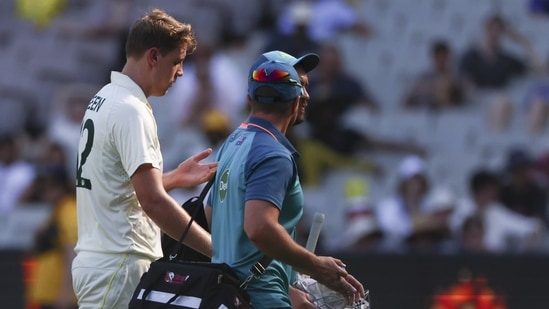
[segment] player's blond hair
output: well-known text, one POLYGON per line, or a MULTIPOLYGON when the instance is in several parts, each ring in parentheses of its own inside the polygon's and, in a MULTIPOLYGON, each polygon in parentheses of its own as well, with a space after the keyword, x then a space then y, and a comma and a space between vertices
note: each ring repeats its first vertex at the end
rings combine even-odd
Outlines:
POLYGON ((149 49, 155 47, 164 55, 184 45, 185 45, 188 53, 193 52, 196 47, 197 42, 191 25, 189 24, 180 22, 165 12, 159 9, 153 9, 135 22, 129 32, 125 47, 127 58, 134 57, 140 57, 149 49))

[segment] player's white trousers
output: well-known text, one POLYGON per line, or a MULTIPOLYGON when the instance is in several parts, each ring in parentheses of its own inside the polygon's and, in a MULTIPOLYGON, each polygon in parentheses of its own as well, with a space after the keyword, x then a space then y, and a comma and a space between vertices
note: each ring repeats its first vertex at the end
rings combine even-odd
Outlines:
POLYGON ((72 264, 73 287, 78 301, 79 309, 127 309, 130 300, 142 274, 148 270, 152 261, 148 258, 132 254, 109 254, 89 252, 80 252, 74 260, 72 264))

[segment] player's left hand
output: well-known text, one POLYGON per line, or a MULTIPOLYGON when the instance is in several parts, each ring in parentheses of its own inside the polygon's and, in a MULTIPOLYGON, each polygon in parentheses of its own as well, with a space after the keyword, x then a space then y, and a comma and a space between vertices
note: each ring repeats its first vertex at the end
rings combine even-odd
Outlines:
POLYGON ((176 179, 175 183, 177 187, 191 187, 205 182, 209 180, 214 174, 216 172, 218 163, 217 162, 211 163, 201 163, 199 162, 208 157, 212 152, 212 148, 208 148, 197 154, 196 154, 179 164, 177 168, 173 171, 176 179))

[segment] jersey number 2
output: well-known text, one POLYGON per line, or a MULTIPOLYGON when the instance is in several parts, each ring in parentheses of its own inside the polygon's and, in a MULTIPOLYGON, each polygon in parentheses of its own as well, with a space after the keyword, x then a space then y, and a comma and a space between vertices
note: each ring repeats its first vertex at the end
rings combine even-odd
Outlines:
POLYGON ((77 160, 77 170, 76 183, 76 187, 79 187, 91 190, 92 186, 90 179, 84 178, 82 176, 82 168, 86 161, 91 151, 93 145, 94 131, 94 124, 92 120, 88 118, 85 122, 81 130, 81 137, 87 129, 87 138, 84 150, 79 156, 77 160))

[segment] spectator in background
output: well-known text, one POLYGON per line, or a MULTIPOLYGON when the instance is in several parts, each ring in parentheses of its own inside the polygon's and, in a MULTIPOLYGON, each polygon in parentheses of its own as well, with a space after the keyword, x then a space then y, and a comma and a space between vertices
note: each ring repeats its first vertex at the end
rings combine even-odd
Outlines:
POLYGON ((347 1, 341 0, 301 0, 292 2, 282 14, 277 21, 278 31, 284 35, 289 35, 295 32, 299 25, 301 25, 300 20, 295 19, 296 10, 302 10, 298 12, 307 18, 304 19, 307 27, 307 35, 313 42, 326 42, 332 39, 340 33, 347 31, 363 36, 367 36, 371 34, 372 29, 365 21, 361 20, 357 12, 347 1))
POLYGON ((359 177, 354 177, 347 180, 345 184, 345 198, 344 202, 345 210, 343 223, 345 228, 340 241, 341 249, 347 252, 351 252, 355 253, 367 251, 375 251, 383 249, 383 242, 384 238, 375 214, 375 204, 369 197, 369 185, 367 181, 359 177))
POLYGON ((39 103, 30 92, 23 89, 17 89, 0 85, 0 93, 2 94, 0 98, 0 135, 17 135, 21 132, 24 132, 28 137, 33 138, 41 134, 46 126, 46 124, 40 112, 41 108, 39 103))
POLYGON ((322 60, 318 67, 318 72, 311 76, 310 92, 312 98, 306 112, 307 123, 310 130, 305 138, 297 142, 298 147, 304 158, 300 163, 304 185, 316 185, 320 183, 321 175, 325 171, 337 168, 353 166, 369 171, 378 172, 379 168, 373 163, 367 159, 356 156, 357 151, 362 147, 363 136, 359 132, 343 127, 342 118, 353 107, 361 105, 373 109, 377 109, 377 103, 354 77, 348 74, 343 67, 340 51, 335 45, 324 45, 321 49, 320 56, 322 60))
POLYGON ((496 91, 489 103, 488 126, 492 129, 501 130, 508 127, 514 111, 514 104, 505 92, 505 87, 515 79, 530 73, 539 73, 543 71, 543 65, 528 39, 516 31, 498 14, 486 17, 484 25, 484 38, 478 45, 470 47, 463 55, 459 64, 460 72, 466 80, 469 91, 479 89, 496 91), (522 49, 526 55, 522 57, 515 55, 504 48, 503 43, 503 38, 507 38, 522 49))
POLYGON ((378 103, 360 83, 356 78, 347 73, 342 64, 342 57, 338 48, 333 45, 323 45, 320 54, 322 60, 319 65, 318 70, 311 78, 311 100, 306 115, 307 123, 309 127, 306 137, 296 143, 304 158, 300 163, 304 185, 317 185, 320 181, 322 172, 337 168, 352 166, 379 176, 382 172, 380 167, 366 157, 363 152, 378 151, 385 151, 399 153, 410 153, 424 155, 424 150, 417 146, 406 142, 378 138, 346 125, 344 118, 356 108, 364 107, 373 112, 378 110, 378 103))
POLYGON ((516 32, 500 15, 494 15, 487 18, 484 25, 484 39, 476 46, 474 46, 465 52, 460 61, 460 68, 461 72, 468 82, 475 88, 496 89, 501 89, 510 83, 512 79, 525 74, 529 71, 540 71, 541 67, 539 59, 527 38, 516 32), (504 49, 502 45, 502 40, 505 36, 523 48, 527 55, 527 59, 521 59, 504 49))
POLYGON ((489 253, 490 251, 484 239, 486 234, 486 230, 483 218, 479 215, 473 215, 466 218, 463 223, 456 237, 458 245, 457 249, 457 253, 471 253, 482 254, 489 253))
POLYGON ((453 72, 451 60, 452 58, 452 53, 450 48, 446 41, 442 40, 438 40, 432 43, 430 51, 432 66, 428 71, 424 73, 417 79, 412 87, 407 93, 402 106, 408 109, 417 109, 440 110, 461 106, 465 103, 464 98, 464 90, 461 79, 453 72))
POLYGON ((18 15, 22 18, 31 22, 36 28, 43 29, 49 26, 52 21, 59 15, 62 13, 66 5, 66 0, 45 0, 37 2, 30 0, 15 0, 18 15))
POLYGON ((542 224, 540 220, 522 216, 504 207, 498 200, 498 195, 501 189, 501 185, 498 177, 495 173, 482 169, 474 171, 469 181, 469 190, 470 194, 459 202, 455 212, 450 219, 452 228, 461 243, 461 250, 472 250, 476 251, 500 253, 510 251, 513 241, 522 241, 526 249, 535 249, 539 244, 539 237, 543 230, 542 224), (472 235, 477 235, 482 231, 481 244, 475 242, 472 235))
POLYGON ((547 213, 547 204, 548 202, 546 190, 539 184, 534 176, 534 162, 532 157, 525 149, 519 148, 514 148, 509 151, 507 155, 507 161, 504 173, 505 179, 500 191, 500 199, 503 205, 510 210, 520 215, 541 220, 546 223, 548 222, 547 213))
POLYGON ((42 150, 33 165, 36 172, 36 177, 22 195, 20 200, 24 203, 44 203, 43 197, 47 195, 48 185, 44 180, 46 180, 52 175, 56 176, 63 175, 67 177, 65 181, 74 187, 75 177, 76 176, 68 173, 67 155, 62 145, 54 141, 46 140, 42 146, 42 150))
POLYGON ((21 158, 19 145, 14 135, 8 135, 0 137, 0 217, 5 217, 18 205, 25 192, 31 185, 36 176, 36 171, 33 165, 21 158))
POLYGON ((293 29, 290 31, 281 31, 277 27, 269 35, 264 51, 276 50, 280 50, 287 53, 295 55, 303 55, 310 52, 318 52, 319 48, 319 44, 308 36, 308 26, 312 17, 312 9, 309 3, 302 1, 292 3, 287 9, 282 18, 286 19, 293 25, 293 29))
POLYGON ((346 130, 339 127, 332 127, 334 136, 338 133, 341 134, 341 145, 346 148, 342 151, 337 148, 335 148, 321 140, 308 136, 295 141, 296 145, 303 159, 299 162, 300 176, 301 182, 303 186, 317 186, 321 184, 322 178, 326 173, 335 169, 351 168, 371 173, 376 176, 381 176, 383 172, 380 166, 365 156, 360 156, 354 146, 359 146, 362 142, 362 136, 358 133, 352 130, 346 130))
POLYGON ((231 132, 231 123, 229 118, 223 113, 217 110, 212 110, 203 115, 201 122, 201 130, 204 135, 209 146, 213 148, 214 153, 212 155, 214 156, 216 152, 224 141, 228 136, 231 132))
POLYGON ((376 213, 379 224, 388 241, 388 249, 393 250, 400 250, 404 248, 406 238, 412 235, 414 228, 414 221, 418 222, 420 217, 424 217, 428 192, 430 187, 429 180, 426 173, 426 162, 422 159, 416 156, 406 156, 400 163, 398 167, 398 180, 396 192, 392 196, 382 199, 376 207, 376 213))
POLYGON ((420 212, 414 214, 411 218, 411 231, 405 240, 408 250, 419 252, 438 252, 443 249, 446 244, 451 240, 451 236, 448 219, 453 212, 455 208, 456 201, 455 196, 451 190, 443 186, 438 186, 430 191, 420 212))
POLYGON ((72 286, 71 271, 72 261, 75 255, 74 248, 77 238, 76 200, 73 183, 68 181, 69 177, 63 169, 44 169, 37 179, 36 187, 40 187, 37 198, 52 207, 51 216, 46 225, 41 228, 36 235, 32 253, 36 265, 29 288, 27 292, 30 305, 38 306, 39 309, 70 309, 78 307, 72 286))
POLYGON ((67 158, 66 167, 69 175, 74 178, 76 174, 76 156, 80 134, 81 122, 90 100, 95 94, 99 88, 95 86, 86 84, 69 84, 61 88, 54 99, 53 106, 53 111, 48 129, 48 135, 50 140, 61 145, 65 153, 65 157, 67 158))
POLYGON ((320 49, 320 56, 322 60, 317 70, 311 77, 311 93, 316 94, 311 107, 320 108, 327 110, 332 114, 335 119, 338 119, 353 107, 359 105, 365 106, 373 111, 379 110, 379 104, 369 91, 356 77, 351 75, 345 68, 343 63, 342 52, 338 46, 329 44, 323 44, 320 49), (326 105, 321 103, 332 100, 338 100, 337 104, 326 105))
POLYGON ((215 43, 204 39, 193 54, 189 56, 189 62, 182 77, 177 80, 164 99, 171 101, 171 105, 175 108, 174 113, 178 118, 182 128, 199 128, 201 120, 208 111, 215 110, 220 111, 230 119, 231 124, 235 125, 245 118, 244 114, 246 93, 246 79, 245 74, 229 56, 222 50, 217 48, 215 43))

